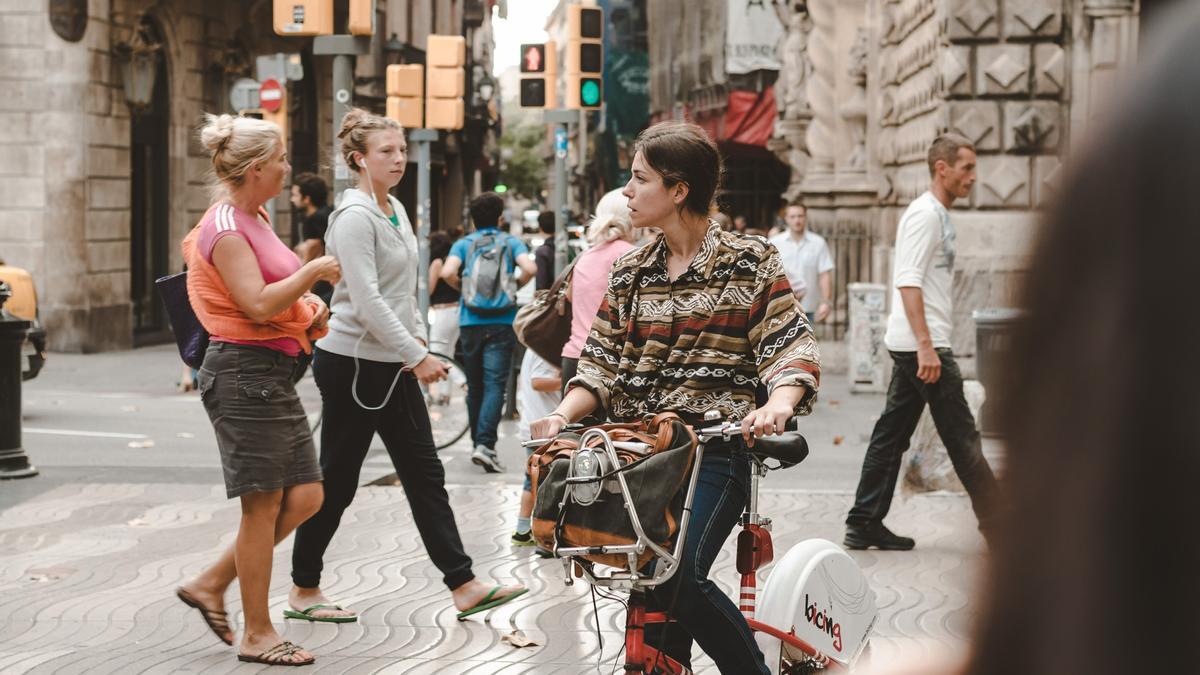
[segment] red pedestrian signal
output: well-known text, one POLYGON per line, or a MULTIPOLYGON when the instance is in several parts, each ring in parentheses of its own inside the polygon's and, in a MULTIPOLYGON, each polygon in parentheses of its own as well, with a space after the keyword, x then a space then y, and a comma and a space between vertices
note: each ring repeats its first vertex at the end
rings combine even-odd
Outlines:
POLYGON ((521 46, 522 60, 521 58, 520 72, 525 73, 541 73, 546 71, 546 44, 523 44, 521 46))
POLYGON ((520 69, 521 75, 519 95, 520 106, 524 108, 554 108, 557 104, 556 89, 558 74, 556 45, 552 40, 545 43, 520 44, 520 69))

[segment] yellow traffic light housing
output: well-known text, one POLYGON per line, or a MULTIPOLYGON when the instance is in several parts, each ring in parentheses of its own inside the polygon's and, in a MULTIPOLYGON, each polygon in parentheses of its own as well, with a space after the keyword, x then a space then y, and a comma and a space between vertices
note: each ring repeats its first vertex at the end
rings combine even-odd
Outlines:
POLYGON ((423 127, 424 115, 424 66, 417 64, 398 64, 388 66, 386 73, 387 99, 387 116, 396 120, 407 129, 419 128, 423 127))
POLYGON ((333 0, 273 0, 273 26, 276 34, 286 36, 305 36, 330 35, 333 31, 333 0))
POLYGON ((555 42, 549 41, 545 43, 530 43, 521 45, 520 70, 521 74, 519 98, 520 106, 524 108, 555 108, 557 104, 557 47, 555 42))
POLYGON ((572 109, 599 109, 603 102, 603 69, 604 61, 603 34, 604 16, 601 8, 569 4, 567 17, 568 39, 566 54, 566 107, 572 109))
POLYGON ((465 119, 465 104, 463 99, 465 89, 466 39, 459 35, 429 35, 426 52, 425 127, 432 129, 453 130, 462 129, 465 119))

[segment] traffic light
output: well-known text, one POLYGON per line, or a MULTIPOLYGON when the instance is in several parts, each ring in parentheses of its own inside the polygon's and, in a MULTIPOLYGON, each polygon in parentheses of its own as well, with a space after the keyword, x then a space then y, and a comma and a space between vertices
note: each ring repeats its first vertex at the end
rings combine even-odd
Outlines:
POLYGON ((454 130, 463 128, 465 113, 463 97, 465 93, 466 40, 462 35, 430 35, 427 42, 426 59, 425 126, 432 129, 454 130))
POLYGON ((333 34, 333 0, 273 0, 273 24, 276 34, 286 36, 311 36, 333 34))
POLYGON ((350 34, 357 36, 372 36, 374 32, 375 0, 350 0, 347 27, 350 34))
POLYGON ((557 51, 555 41, 543 43, 521 44, 520 49, 520 106, 526 108, 555 108, 557 104, 557 51))
POLYGON ((603 35, 604 18, 602 8, 577 5, 568 5, 567 25, 569 37, 567 47, 566 107, 574 109, 598 109, 603 101, 603 66, 604 62, 603 35))
POLYGON ((387 116, 397 121, 407 129, 419 128, 423 127, 424 109, 424 66, 417 64, 397 64, 388 66, 386 73, 387 103, 387 116))

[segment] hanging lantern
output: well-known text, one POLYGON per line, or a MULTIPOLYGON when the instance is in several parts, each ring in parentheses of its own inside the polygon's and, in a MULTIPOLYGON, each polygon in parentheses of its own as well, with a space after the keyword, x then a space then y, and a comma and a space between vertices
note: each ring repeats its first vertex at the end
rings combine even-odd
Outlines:
POLYGON ((152 28, 142 21, 129 42, 116 45, 115 51, 118 58, 124 85, 125 100, 136 113, 149 105, 152 101, 161 52, 162 44, 153 38, 152 28))

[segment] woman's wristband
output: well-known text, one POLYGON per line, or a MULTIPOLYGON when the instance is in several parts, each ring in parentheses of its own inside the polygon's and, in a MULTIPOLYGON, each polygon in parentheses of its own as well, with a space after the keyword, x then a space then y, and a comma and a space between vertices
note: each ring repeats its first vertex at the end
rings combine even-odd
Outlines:
POLYGON ((557 411, 553 411, 546 416, 548 417, 557 416, 563 421, 564 425, 572 424, 571 422, 567 417, 567 416, 562 413, 557 411))

